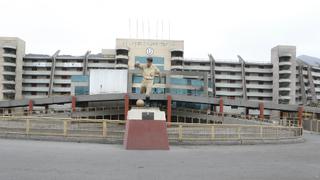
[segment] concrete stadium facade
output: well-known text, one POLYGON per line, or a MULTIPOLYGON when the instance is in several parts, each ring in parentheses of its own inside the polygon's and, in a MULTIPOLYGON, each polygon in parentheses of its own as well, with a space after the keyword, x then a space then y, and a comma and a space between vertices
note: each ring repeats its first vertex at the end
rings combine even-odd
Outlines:
MULTIPOLYGON (((31 54, 25 54, 25 42, 18 38, 0 37, 0 86, 1 90, 0 100, 7 100, 32 99, 55 96, 77 95, 74 89, 77 84, 72 82, 73 76, 89 76, 92 69, 128 69, 128 93, 138 93, 141 79, 134 67, 135 62, 143 62, 149 56, 154 57, 155 63, 165 75, 161 81, 154 86, 154 93, 159 94, 167 93, 209 97, 251 101, 271 102, 279 104, 304 105, 318 102, 320 98, 320 66, 312 64, 296 56, 296 47, 279 45, 271 49, 271 61, 267 63, 248 62, 238 55, 238 60, 231 60, 215 59, 210 53, 207 59, 184 58, 184 42, 175 40, 128 39, 117 39, 115 49, 104 49, 98 54, 92 54, 89 50, 80 56, 60 55, 58 50, 53 55, 31 54)), ((225 108, 226 112, 250 114, 259 114, 257 110, 246 112, 245 108, 229 106, 225 108)), ((271 115, 272 111, 265 111, 265 115, 271 115)))

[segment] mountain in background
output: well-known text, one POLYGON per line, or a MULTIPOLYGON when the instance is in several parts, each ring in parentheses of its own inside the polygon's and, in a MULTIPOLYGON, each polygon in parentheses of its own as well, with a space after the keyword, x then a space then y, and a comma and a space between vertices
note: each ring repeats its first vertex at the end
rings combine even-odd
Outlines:
POLYGON ((316 66, 320 66, 320 58, 310 56, 306 55, 301 55, 297 57, 297 59, 309 65, 316 66))

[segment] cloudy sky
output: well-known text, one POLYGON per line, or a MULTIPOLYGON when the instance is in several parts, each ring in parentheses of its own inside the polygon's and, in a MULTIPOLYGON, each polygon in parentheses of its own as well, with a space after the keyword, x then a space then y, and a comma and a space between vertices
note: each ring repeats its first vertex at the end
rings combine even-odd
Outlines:
POLYGON ((157 38, 185 40, 185 57, 206 58, 208 53, 212 53, 216 59, 235 59, 238 54, 248 61, 270 61, 270 48, 279 44, 286 45, 297 45, 297 55, 304 54, 320 57, 320 2, 315 0, 215 0, 184 1, 180 0, 91 0, 0 0, 0 36, 13 36, 22 38, 27 44, 27 53, 39 53, 52 54, 58 49, 62 50, 62 54, 82 55, 87 49, 97 54, 103 48, 115 48, 115 38, 157 38))

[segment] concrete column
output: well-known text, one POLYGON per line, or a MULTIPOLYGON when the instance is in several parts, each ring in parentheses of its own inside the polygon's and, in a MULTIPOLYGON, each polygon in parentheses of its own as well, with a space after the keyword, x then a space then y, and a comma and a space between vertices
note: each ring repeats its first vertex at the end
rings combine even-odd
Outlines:
POLYGON ((303 112, 304 110, 303 106, 299 106, 298 109, 298 126, 301 127, 302 127, 303 116, 303 112))
POLYGON ((210 62, 211 68, 210 66, 211 79, 212 87, 211 87, 212 89, 213 97, 216 97, 216 93, 215 80, 215 60, 211 54, 207 55, 209 56, 210 62))
POLYGON ((59 49, 52 57, 52 63, 51 67, 50 80, 49 87, 48 96, 50 97, 52 95, 53 89, 54 80, 55 70, 56 62, 56 58, 58 55, 60 51, 59 49))
POLYGON ((241 56, 240 55, 236 56, 238 57, 239 61, 241 64, 241 70, 242 82, 243 96, 243 100, 247 100, 247 94, 246 83, 245 68, 245 62, 241 56))
POLYGON ((167 124, 169 128, 171 124, 172 109, 171 105, 172 103, 172 99, 171 95, 168 95, 167 98, 167 124))
POLYGON ((83 67, 83 75, 88 75, 88 58, 91 52, 92 51, 87 51, 84 56, 83 67))
POLYGON ((222 97, 220 97, 219 104, 219 112, 222 113, 223 113, 224 109, 223 110, 224 106, 223 108, 224 104, 222 97))
POLYGON ((310 89, 309 89, 311 93, 312 97, 312 102, 317 102, 317 100, 315 88, 314 82, 311 70, 311 66, 308 66, 308 78, 310 89))
POLYGON ((72 96, 72 99, 71 100, 72 104, 71 109, 72 107, 72 112, 75 112, 76 108, 76 96, 72 96))
POLYGON ((204 88, 203 86, 204 94, 204 95, 208 97, 208 74, 206 71, 203 75, 204 83, 204 88))
POLYGON ((301 64, 300 63, 298 72, 299 74, 299 80, 301 89, 302 101, 302 102, 304 105, 307 104, 307 97, 305 87, 303 72, 303 65, 301 64))
POLYGON ((259 104, 259 113, 260 111, 259 115, 259 119, 262 120, 264 119, 264 104, 265 103, 261 102, 259 104))
POLYGON ((125 119, 126 121, 127 119, 129 108, 129 96, 127 93, 124 97, 124 107, 125 113, 124 111, 125 119))
POLYGON ((170 86, 171 88, 170 81, 170 75, 171 77, 170 72, 166 72, 165 75, 166 80, 164 81, 166 82, 165 87, 165 93, 170 93, 170 86))
POLYGON ((28 107, 28 112, 31 113, 32 113, 33 109, 33 100, 29 100, 28 107))
POLYGON ((129 69, 128 72, 128 80, 127 93, 132 93, 132 87, 133 81, 132 83, 133 74, 129 69))
POLYGON ((49 106, 50 105, 45 105, 45 113, 48 114, 49 106))

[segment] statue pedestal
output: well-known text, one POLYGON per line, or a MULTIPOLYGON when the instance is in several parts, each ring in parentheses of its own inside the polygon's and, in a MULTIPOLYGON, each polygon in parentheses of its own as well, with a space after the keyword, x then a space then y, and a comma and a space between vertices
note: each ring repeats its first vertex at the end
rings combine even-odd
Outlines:
POLYGON ((128 119, 126 123, 126 130, 124 140, 124 145, 125 149, 132 150, 169 150, 169 147, 167 131, 165 113, 157 108, 132 108, 128 113, 128 119))

